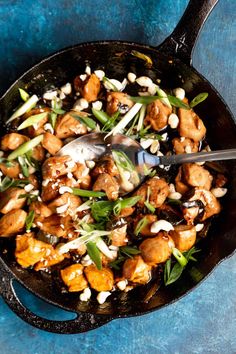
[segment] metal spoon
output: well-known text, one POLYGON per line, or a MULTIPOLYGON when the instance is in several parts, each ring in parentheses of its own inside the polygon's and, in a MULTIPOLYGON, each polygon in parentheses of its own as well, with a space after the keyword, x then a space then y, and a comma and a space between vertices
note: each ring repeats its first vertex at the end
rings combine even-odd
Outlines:
POLYGON ((58 155, 70 155, 74 161, 84 163, 85 161, 98 160, 101 156, 111 154, 112 150, 121 151, 125 153, 136 168, 140 178, 140 184, 146 176, 146 171, 159 165, 170 165, 194 162, 200 162, 220 160, 236 159, 236 149, 221 150, 206 152, 190 153, 167 156, 157 156, 147 153, 138 142, 122 134, 117 134, 113 136, 108 136, 105 140, 106 133, 92 133, 80 137, 65 145, 58 153, 58 155))

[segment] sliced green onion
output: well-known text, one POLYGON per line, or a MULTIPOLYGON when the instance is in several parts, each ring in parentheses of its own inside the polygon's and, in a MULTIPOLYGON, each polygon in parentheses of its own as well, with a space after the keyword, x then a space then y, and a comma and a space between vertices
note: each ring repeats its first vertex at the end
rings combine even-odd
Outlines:
POLYGON ((10 167, 14 164, 13 163, 9 161, 5 158, 0 158, 0 163, 4 164, 5 165, 7 166, 5 167, 10 167))
POLYGON ((99 122, 103 124, 103 125, 107 123, 111 118, 107 113, 101 110, 97 110, 93 108, 92 107, 92 112, 95 117, 99 122))
POLYGON ((172 106, 185 109, 190 109, 190 107, 181 100, 178 98, 174 96, 168 95, 167 96, 168 98, 170 103, 171 103, 172 106))
POLYGON ((199 94, 191 101, 189 106, 192 108, 194 107, 205 100, 208 96, 208 93, 206 92, 204 92, 199 94))
POLYGON ((37 96, 38 95, 33 95, 22 105, 17 109, 7 121, 6 124, 10 123, 10 122, 24 114, 30 110, 35 106, 39 99, 37 96))
POLYGON ((0 192, 4 192, 6 190, 11 187, 25 187, 23 186, 29 183, 29 181, 23 180, 16 180, 12 179, 7 176, 5 176, 0 185, 0 192))
POLYGON ((54 130, 56 124, 57 116, 58 115, 54 112, 50 112, 49 119, 50 122, 54 130))
POLYGON ((126 255, 136 255, 141 253, 141 251, 134 247, 128 246, 123 246, 119 248, 119 250, 120 252, 125 254, 126 255))
POLYGON ((169 270, 169 269, 171 262, 170 260, 166 262, 164 274, 164 281, 166 286, 171 284, 178 280, 182 274, 182 273, 184 269, 178 262, 173 266, 172 270, 169 270), (168 268, 166 271, 166 267, 168 268), (167 263, 168 262, 170 263, 167 263))
POLYGON ((188 261, 184 256, 177 248, 173 247, 172 249, 172 253, 173 255, 181 266, 184 267, 185 267, 188 262, 188 261))
POLYGON ((127 171, 132 172, 136 169, 135 168, 132 162, 129 158, 124 152, 120 151, 112 150, 112 155, 115 162, 117 166, 118 168, 118 166, 122 168, 127 171))
POLYGON ((138 196, 133 196, 135 197, 126 198, 122 200, 117 200, 114 204, 113 211, 115 216, 118 216, 123 208, 126 208, 134 206, 140 199, 142 197, 138 196))
POLYGON ((114 203, 115 202, 107 201, 97 201, 96 203, 95 201, 91 207, 91 213, 94 219, 99 222, 105 220, 105 221, 109 220, 109 217, 113 209, 114 203))
POLYGON ((133 101, 134 102, 142 104, 149 104, 157 100, 158 98, 159 100, 159 96, 129 96, 129 99, 133 101))
POLYGON ((98 191, 82 190, 84 189, 75 188, 71 188, 73 192, 73 194, 78 196, 85 197, 97 197, 97 198, 101 197, 105 197, 106 195, 106 193, 98 191))
POLYGON ((138 123, 137 126, 137 131, 140 131, 141 130, 143 126, 143 122, 145 117, 146 110, 146 106, 144 103, 140 110, 138 123))
POLYGON ((138 51, 132 50, 131 52, 131 56, 132 55, 136 57, 145 61, 145 66, 148 66, 146 67, 151 68, 153 64, 152 59, 148 56, 138 51))
POLYGON ((144 218, 140 219, 138 223, 135 228, 134 233, 137 236, 148 223, 148 219, 146 217, 142 217, 144 218))
POLYGON ((35 215, 35 214, 34 210, 31 210, 27 216, 26 219, 25 223, 26 225, 26 233, 28 230, 29 232, 32 226, 35 215))
POLYGON ((65 111, 60 108, 52 108, 52 111, 57 114, 61 115, 66 113, 66 111, 65 111))
POLYGON ((105 84, 106 82, 106 85, 108 88, 109 89, 116 92, 119 91, 117 87, 106 77, 104 76, 102 80, 105 84))
POLYGON ((105 132, 113 128, 115 124, 115 121, 119 118, 120 114, 120 113, 118 110, 114 115, 113 114, 107 122, 106 122, 102 128, 102 132, 105 132))
POLYGON ((80 114, 71 114, 71 116, 77 120, 82 124, 88 127, 93 130, 96 128, 96 124, 94 120, 88 117, 84 117, 79 115, 80 114))
POLYGON ((102 268, 102 263, 101 254, 95 242, 94 242, 91 241, 86 244, 87 252, 92 261, 94 262, 97 268, 97 269, 101 270, 102 268))
POLYGON ((44 112, 42 113, 33 115, 27 118, 23 123, 18 126, 17 130, 21 130, 38 123, 48 115, 48 112, 44 112))
POLYGON ((18 89, 21 97, 24 102, 26 102, 28 100, 29 96, 29 94, 24 90, 20 88, 18 89))
POLYGON ((39 135, 31 140, 26 142, 21 145, 8 156, 8 160, 13 160, 19 156, 23 155, 36 146, 43 140, 43 135, 39 135))
POLYGON ((26 160, 24 157, 20 156, 18 157, 18 161, 21 167, 22 172, 25 177, 29 177, 29 170, 27 165, 26 160))
POLYGON ((146 201, 144 203, 147 208, 151 213, 155 213, 155 207, 150 204, 150 202, 146 201))

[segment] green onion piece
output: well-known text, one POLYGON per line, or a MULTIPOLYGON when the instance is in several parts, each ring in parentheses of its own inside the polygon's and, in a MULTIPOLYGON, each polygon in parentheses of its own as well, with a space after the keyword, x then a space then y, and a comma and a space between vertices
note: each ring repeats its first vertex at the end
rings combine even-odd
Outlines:
POLYGON ((134 196, 134 197, 127 198, 122 200, 117 200, 114 204, 113 211, 115 216, 118 216, 123 208, 126 208, 134 206, 140 199, 142 197, 138 196, 134 196))
POLYGON ((105 132, 109 130, 114 127, 115 123, 115 122, 118 118, 120 116, 120 112, 118 110, 116 113, 111 116, 109 120, 105 123, 102 129, 102 132, 105 132))
POLYGON ((26 222, 25 220, 26 226, 26 231, 30 231, 30 230, 32 226, 35 214, 34 210, 30 211, 26 218, 26 222))
POLYGON ((144 203, 147 208, 151 213, 155 213, 155 207, 150 204, 150 202, 146 201, 144 203))
POLYGON ((129 96, 129 99, 136 103, 145 104, 149 104, 157 100, 158 98, 159 100, 159 96, 129 96))
POLYGON ((67 112, 65 111, 60 108, 52 108, 52 111, 57 114, 61 115, 67 112))
POLYGON ((199 282, 203 279, 204 275, 203 273, 198 270, 200 269, 197 269, 197 268, 193 266, 192 268, 188 270, 188 272, 193 280, 195 280, 193 281, 197 283, 199 282))
POLYGON ((129 256, 132 255, 136 255, 141 253, 141 251, 134 247, 128 246, 123 246, 119 248, 119 251, 124 254, 129 256))
POLYGON ((13 163, 12 163, 5 158, 0 158, 0 163, 4 164, 5 165, 7 166, 5 167, 12 167, 13 165, 13 163))
POLYGON ((43 135, 39 135, 31 140, 26 142, 21 145, 8 156, 8 160, 13 160, 19 156, 23 155, 36 146, 43 140, 43 135))
POLYGON ((39 114, 33 115, 31 116, 26 119, 23 123, 18 126, 17 130, 21 130, 38 123, 39 122, 43 119, 48 115, 48 112, 44 112, 39 114))
POLYGON ((165 264, 164 271, 164 280, 165 286, 170 276, 171 268, 171 259, 168 259, 165 264))
POLYGON ((20 88, 18 89, 21 97, 23 101, 27 101, 29 97, 29 94, 24 90, 20 88))
POLYGON ((140 110, 139 114, 139 118, 137 126, 137 131, 140 131, 141 130, 143 126, 143 122, 145 117, 146 110, 146 106, 144 103, 140 110))
POLYGON ((201 252, 201 250, 194 247, 191 248, 191 249, 186 252, 183 253, 185 258, 189 261, 189 260, 196 261, 197 261, 193 255, 197 253, 201 252))
POLYGON ((145 61, 145 66, 148 66, 146 67, 151 68, 153 64, 152 59, 148 56, 138 51, 132 50, 131 52, 131 56, 132 55, 136 57, 145 61))
POLYGON ((51 112, 49 116, 49 120, 54 130, 56 124, 57 116, 58 115, 54 112, 51 112))
POLYGON ((95 264, 97 268, 97 269, 101 270, 102 268, 102 263, 101 254, 95 242, 94 242, 91 241, 86 244, 87 250, 87 252, 89 256, 95 264))
POLYGON ((161 100, 161 102, 170 108, 172 108, 170 103, 169 98, 164 90, 163 90, 158 87, 157 88, 156 90, 160 100, 161 100))
POLYGON ((38 95, 33 95, 22 105, 16 110, 8 120, 6 123, 7 124, 14 120, 15 119, 19 117, 30 110, 35 106, 39 99, 37 96, 38 95))
POLYGON ((96 128, 96 124, 94 120, 88 117, 84 117, 79 115, 80 114, 71 114, 71 116, 77 120, 82 124, 88 127, 93 130, 96 128))
POLYGON ((173 255, 181 266, 184 267, 185 267, 188 262, 188 261, 184 256, 177 248, 173 247, 172 249, 172 253, 173 255))
POLYGON ((133 164, 129 158, 124 152, 120 151, 112 150, 112 155, 117 166, 118 167, 120 167, 127 171, 132 172, 136 169, 135 168, 133 164))
POLYGON ((106 195, 106 193, 98 191, 82 190, 84 189, 74 188, 70 188, 73 190, 73 194, 78 196, 85 197, 97 197, 97 198, 101 197, 105 197, 106 195))
POLYGON ((96 203, 95 201, 91 207, 91 212, 94 219, 99 222, 100 221, 105 221, 109 220, 109 217, 113 209, 114 203, 115 202, 107 201, 97 201, 96 203))
POLYGON ((190 109, 190 107, 181 100, 178 98, 174 96, 168 95, 167 96, 168 98, 170 103, 171 103, 172 106, 185 109, 190 109))
POLYGON ((29 171, 28 166, 24 157, 20 156, 18 157, 18 161, 21 167, 22 172, 25 177, 29 177, 29 171))
POLYGON ((179 279, 184 269, 184 267, 183 267, 177 262, 173 267, 171 271, 170 272, 169 267, 170 267, 169 262, 166 266, 168 269, 164 271, 164 278, 165 284, 166 286, 171 284, 173 283, 179 279))
POLYGON ((93 108, 92 107, 92 112, 95 117, 98 121, 104 125, 108 122, 111 118, 107 113, 101 110, 97 110, 93 108))
POLYGON ((6 190, 11 187, 25 187, 23 186, 29 183, 29 181, 27 180, 16 180, 12 179, 7 176, 5 176, 0 185, 0 192, 4 192, 6 190))
POLYGON ((140 219, 138 223, 135 228, 134 233, 137 236, 148 223, 148 219, 146 217, 142 217, 144 218, 140 219))
POLYGON ((106 77, 104 76, 102 80, 105 84, 106 82, 106 84, 108 88, 109 89, 116 92, 119 91, 117 87, 106 77))
POLYGON ((204 92, 199 94, 191 101, 189 106, 192 108, 194 107, 205 100, 208 96, 208 93, 206 92, 204 92))

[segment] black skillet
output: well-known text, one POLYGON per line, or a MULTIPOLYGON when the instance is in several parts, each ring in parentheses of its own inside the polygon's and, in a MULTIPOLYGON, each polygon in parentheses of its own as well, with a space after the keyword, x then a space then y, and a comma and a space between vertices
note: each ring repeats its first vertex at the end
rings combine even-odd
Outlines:
MULTIPOLYGON (((105 68, 108 77, 124 78, 129 71, 148 76, 161 79, 162 86, 167 88, 182 87, 186 90, 188 97, 192 98, 201 92, 209 92, 209 98, 197 108, 197 112, 203 118, 208 130, 208 140, 211 147, 215 149, 236 148, 236 127, 232 115, 224 101, 210 83, 195 70, 191 66, 191 55, 200 30, 217 0, 191 0, 183 16, 173 33, 157 48, 134 43, 111 41, 88 43, 80 44, 60 51, 45 59, 28 71, 13 84, 0 100, 0 117, 2 125, 10 115, 12 111, 19 103, 18 87, 25 88, 31 93, 41 94, 51 84, 60 85, 72 80, 75 76, 84 70, 84 64, 87 59, 91 63, 92 69, 105 68), (132 50, 137 50, 150 56, 154 62, 153 69, 144 68, 142 61, 129 55, 132 50)), ((5 301, 16 314, 30 324, 45 330, 58 333, 76 333, 88 331, 98 327, 116 318, 141 315, 158 309, 175 301, 197 286, 198 281, 190 276, 188 272, 178 281, 169 287, 162 288, 148 301, 144 301, 150 291, 149 287, 140 287, 126 294, 109 296, 109 302, 99 306, 95 299, 87 303, 79 302, 77 294, 61 293, 59 287, 49 274, 34 273, 28 269, 24 270, 17 265, 14 259, 11 243, 7 240, 0 240, 0 293, 5 301), (15 292, 13 285, 14 280, 18 281, 34 294, 48 302, 66 310, 77 313, 76 319, 67 321, 53 321, 42 318, 29 311, 20 301, 15 292)), ((236 197, 234 188, 236 175, 235 163, 229 160, 226 165, 230 172, 231 177, 228 196, 225 201, 223 211, 210 228, 208 237, 201 242, 202 251, 199 262, 195 265, 204 278, 224 259, 233 254, 236 248, 235 205, 236 197)))

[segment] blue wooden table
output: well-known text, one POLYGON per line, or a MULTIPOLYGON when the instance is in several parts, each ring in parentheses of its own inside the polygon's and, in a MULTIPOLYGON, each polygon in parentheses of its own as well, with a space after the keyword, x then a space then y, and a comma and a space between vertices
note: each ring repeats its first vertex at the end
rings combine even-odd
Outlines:
MULTIPOLYGON (((86 334, 76 335, 60 335, 43 332, 24 323, 11 312, 1 299, 0 302, 0 354, 103 353, 158 353, 162 354, 217 353, 232 354, 236 352, 236 256, 233 256, 218 267, 200 287, 178 302, 157 312, 137 318, 117 320, 101 328, 86 334)), ((63 47, 84 41, 104 39, 123 39, 155 45, 161 42, 172 30, 186 7, 187 0, 121 0, 117 1, 67 0, 23 0, 0 0, 0 93, 2 93, 17 76, 41 58, 63 47)), ((223 96, 233 112, 236 112, 235 90, 236 22, 236 2, 231 0, 221 0, 211 15, 200 36, 195 50, 193 63, 196 68, 208 78, 223 96)), ((71 315, 42 302, 19 287, 17 291, 25 303, 29 304, 32 310, 51 319, 69 319, 71 315)))

